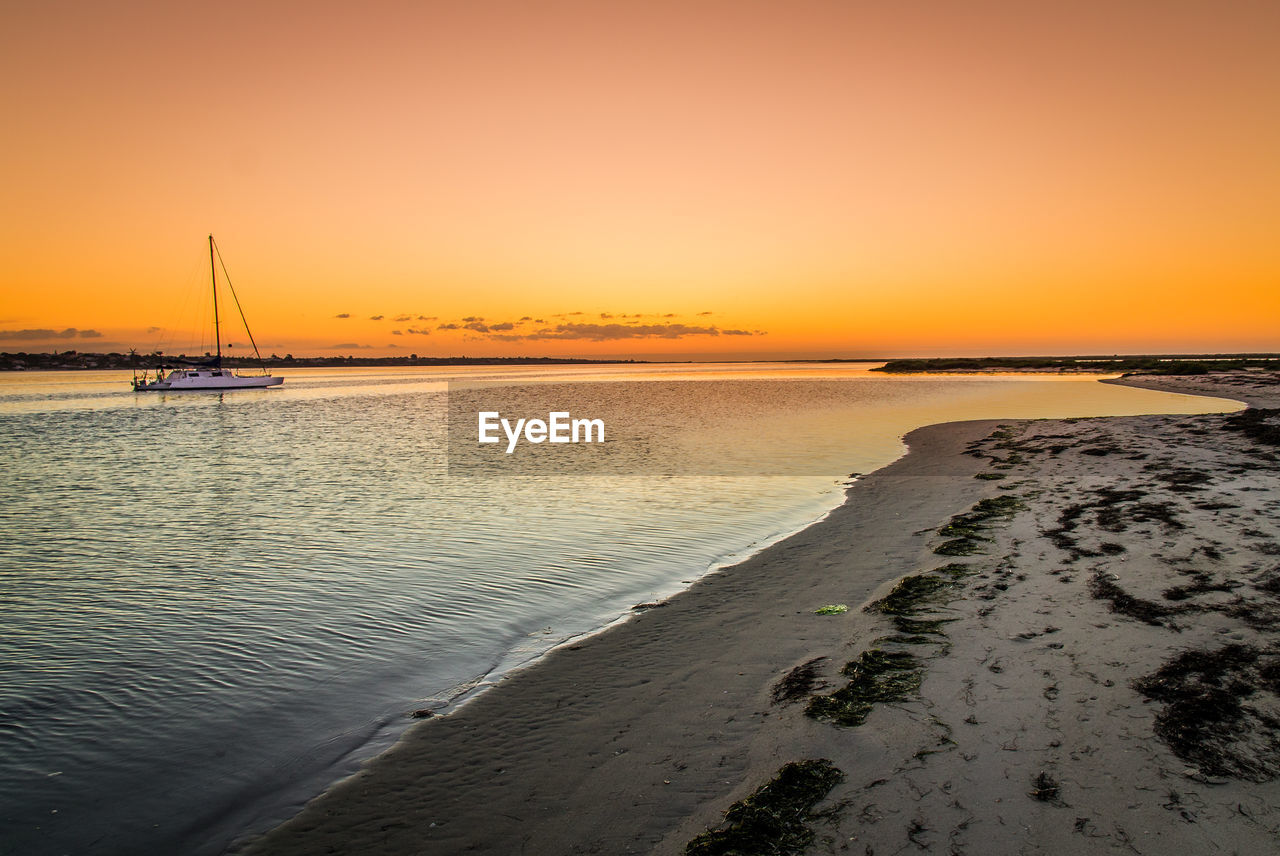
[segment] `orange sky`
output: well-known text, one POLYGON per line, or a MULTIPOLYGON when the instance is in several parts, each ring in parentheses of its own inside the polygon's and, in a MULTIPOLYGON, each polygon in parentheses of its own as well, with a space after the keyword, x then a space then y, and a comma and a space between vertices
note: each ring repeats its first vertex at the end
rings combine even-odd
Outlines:
POLYGON ((1280 4, 1273 2, 752 2, 577 0, 562 2, 71 3, 12 0, 0 36, 4 205, 0 207, 0 350, 146 350, 192 340, 186 314, 207 276, 206 234, 215 233, 264 351, 282 353, 795 357, 943 354, 1280 351, 1280 4))

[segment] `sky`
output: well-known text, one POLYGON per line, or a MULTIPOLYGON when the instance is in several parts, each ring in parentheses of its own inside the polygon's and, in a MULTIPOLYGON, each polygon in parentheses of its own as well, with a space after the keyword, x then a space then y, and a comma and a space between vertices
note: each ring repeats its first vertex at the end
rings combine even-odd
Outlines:
POLYGON ((282 355, 561 356, 694 359, 1280 351, 1280 3, 1173 0, 946 2, 619 0, 428 2, 6 2, 0 34, 0 179, 0 351, 193 349, 209 272, 207 235, 214 234, 261 349, 282 355))

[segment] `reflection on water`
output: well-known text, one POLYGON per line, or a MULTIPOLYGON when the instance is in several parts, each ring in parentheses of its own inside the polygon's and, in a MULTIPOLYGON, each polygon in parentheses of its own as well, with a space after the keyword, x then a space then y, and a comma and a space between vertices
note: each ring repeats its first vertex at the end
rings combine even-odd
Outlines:
POLYGON ((1097 384, 1088 379, 883 378, 856 366, 768 365, 298 370, 278 389, 215 394, 138 394, 127 390, 127 371, 0 375, 0 572, 0 795, 4 853, 216 852, 241 830, 270 821, 394 737, 411 709, 447 703, 565 638, 600 627, 638 603, 670 595, 715 564, 816 519, 838 502, 843 474, 877 468, 899 455, 904 431, 939 420, 1233 410, 1223 403, 1097 384), (449 477, 447 384, 462 379, 502 385, 541 401, 562 394, 587 407, 621 406, 620 438, 645 443, 649 463, 666 461, 677 448, 683 468, 596 468, 553 479, 518 471, 449 477))

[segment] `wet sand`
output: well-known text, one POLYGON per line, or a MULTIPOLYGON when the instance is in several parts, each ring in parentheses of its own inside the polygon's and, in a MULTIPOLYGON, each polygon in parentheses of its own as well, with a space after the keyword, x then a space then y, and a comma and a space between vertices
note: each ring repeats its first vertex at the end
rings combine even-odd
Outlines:
MULTIPOLYGON (((307 805, 297 817, 247 847, 252 854, 657 853, 723 853, 770 835, 815 853, 1272 852, 1280 841, 1280 586, 1280 451, 1264 419, 1213 415, 940 425, 909 434, 910 455, 858 481, 829 518, 606 632, 557 650, 454 713, 426 720, 358 774, 307 805), (723 814, 784 771, 781 780, 726 822, 723 814), (817 614, 826 605, 848 605, 845 612, 817 614)), ((1280 407, 1280 387, 1261 376, 1144 380, 1134 384, 1237 398, 1258 407, 1280 407)))

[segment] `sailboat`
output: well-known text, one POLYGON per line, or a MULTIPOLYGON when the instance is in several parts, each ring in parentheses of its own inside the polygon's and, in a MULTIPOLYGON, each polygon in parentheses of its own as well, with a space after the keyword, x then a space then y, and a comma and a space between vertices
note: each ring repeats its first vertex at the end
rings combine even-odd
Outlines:
MULTIPOLYGON (((209 243, 216 351, 213 356, 202 359, 170 358, 167 363, 155 367, 153 377, 146 369, 140 375, 135 371, 131 386, 136 391, 171 391, 249 389, 276 386, 284 383, 284 378, 272 376, 264 367, 259 374, 240 374, 222 367, 220 328, 217 295, 217 261, 222 260, 213 237, 209 234, 209 243)), ((242 320, 244 316, 234 289, 225 273, 224 263, 224 275, 242 320)), ((261 364, 261 356, 245 320, 245 330, 253 346, 255 355, 261 364)))

